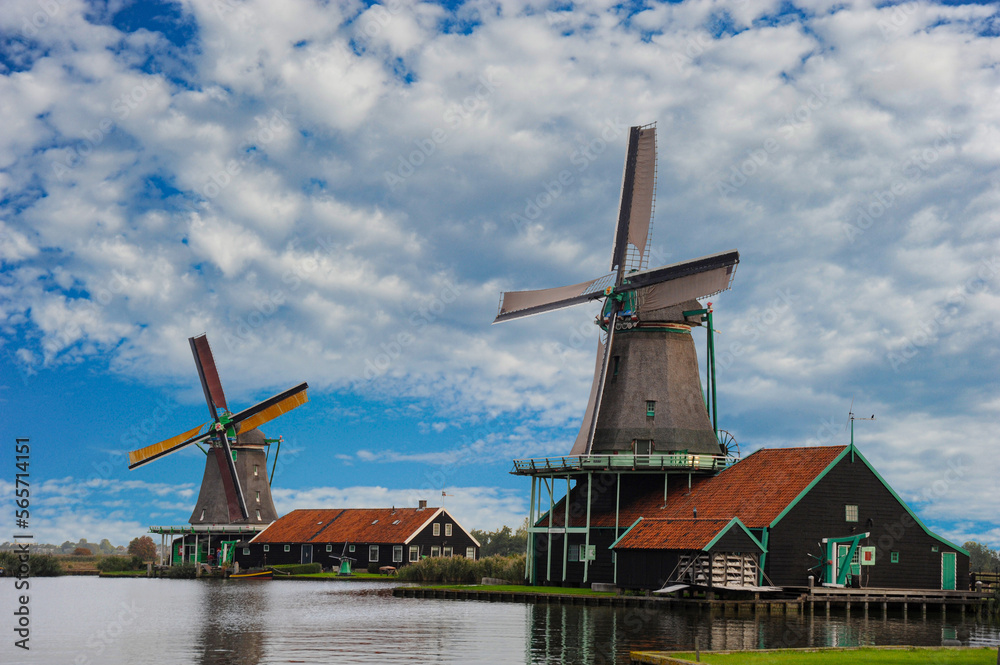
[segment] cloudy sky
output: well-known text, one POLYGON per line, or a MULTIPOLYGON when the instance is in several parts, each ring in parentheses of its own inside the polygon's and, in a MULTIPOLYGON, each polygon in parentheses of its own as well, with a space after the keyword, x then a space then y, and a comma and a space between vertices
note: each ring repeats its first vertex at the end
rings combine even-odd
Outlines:
POLYGON ((310 403, 264 428, 285 438, 274 484, 279 513, 300 507, 442 503, 470 529, 519 524, 527 512, 528 481, 510 476, 511 458, 568 453, 586 403, 596 341, 593 304, 491 327, 501 290, 565 285, 596 277, 608 267, 628 125, 658 123, 658 182, 651 266, 738 247, 742 260, 733 289, 715 299, 719 346, 720 420, 746 453, 762 447, 847 443, 848 408, 877 420, 856 424, 860 449, 931 526, 959 543, 972 537, 1000 547, 998 331, 1000 276, 1000 13, 993 4, 699 0, 679 3, 545 2, 486 0, 441 3, 232 0, 161 1, 4 0, 0 13, 0 428, 5 453, 0 490, 12 490, 14 437, 31 438, 32 527, 39 541, 136 537, 150 525, 186 522, 202 475, 203 456, 195 447, 130 472, 124 453, 202 423, 206 411, 186 338, 207 331, 231 405, 242 408, 304 380, 310 382, 310 403))

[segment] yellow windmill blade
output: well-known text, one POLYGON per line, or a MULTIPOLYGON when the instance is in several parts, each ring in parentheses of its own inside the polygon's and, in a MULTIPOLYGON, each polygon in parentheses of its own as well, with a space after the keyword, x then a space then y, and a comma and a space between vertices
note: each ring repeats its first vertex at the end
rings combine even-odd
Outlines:
POLYGON ((208 423, 203 423, 195 428, 166 440, 129 452, 129 470, 147 462, 175 451, 198 440, 209 437, 208 433, 197 437, 197 433, 208 423))
POLYGON ((306 391, 308 384, 304 383, 273 397, 233 416, 232 423, 239 423, 239 432, 246 432, 259 426, 307 402, 308 400, 306 391))

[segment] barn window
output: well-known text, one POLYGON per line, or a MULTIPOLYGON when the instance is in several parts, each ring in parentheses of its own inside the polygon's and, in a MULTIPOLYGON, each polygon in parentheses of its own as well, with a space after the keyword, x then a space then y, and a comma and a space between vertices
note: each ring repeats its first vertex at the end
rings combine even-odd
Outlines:
POLYGON ((442 556, 445 557, 452 557, 453 555, 453 548, 450 546, 444 546, 443 549, 442 556))
POLYGON ((449 523, 445 524, 445 536, 447 537, 451 537, 453 532, 453 525, 449 523))
POLYGON ((420 557, 419 553, 420 549, 419 546, 409 546, 409 562, 415 562, 419 561, 420 557))
POLYGON ((466 551, 466 558, 474 560, 476 559, 476 555, 475 548, 473 547, 468 547, 466 551))
POLYGON ((290 546, 289 544, 285 544, 283 550, 285 552, 290 552, 290 546))
POLYGON ((854 504, 847 504, 845 507, 845 518, 847 522, 858 522, 859 518, 859 512, 858 505, 854 504))
POLYGON ((430 556, 432 557, 436 557, 440 556, 440 547, 438 546, 432 546, 430 556))
POLYGON ((898 563, 899 561, 899 552, 897 551, 892 551, 890 555, 891 564, 892 563, 898 563))
POLYGON ((379 545, 369 545, 369 562, 379 562, 379 545))
POLYGON ((440 523, 434 523, 433 526, 433 536, 440 536, 440 523))
POLYGON ((243 550, 243 554, 244 556, 248 556, 250 553, 250 548, 248 547, 244 547, 243 550))
POLYGON ((568 562, 577 562, 580 560, 579 555, 580 545, 570 545, 568 549, 568 562))
POLYGON ((355 552, 355 545, 349 545, 348 550, 348 551, 352 553, 355 552))
POLYGON ((326 551, 328 552, 332 552, 332 548, 333 548, 332 544, 327 544, 326 547, 326 551))
POLYGON ((268 544, 264 544, 263 547, 263 552, 269 552, 269 546, 268 544))
POLYGON ((394 545, 393 548, 393 557, 392 561, 395 563, 401 563, 403 560, 403 545, 394 545))
POLYGON ((939 548, 937 545, 933 545, 931 549, 932 552, 939 552, 939 548))
POLYGON ((647 417, 655 417, 655 407, 656 401, 646 401, 646 413, 647 417))

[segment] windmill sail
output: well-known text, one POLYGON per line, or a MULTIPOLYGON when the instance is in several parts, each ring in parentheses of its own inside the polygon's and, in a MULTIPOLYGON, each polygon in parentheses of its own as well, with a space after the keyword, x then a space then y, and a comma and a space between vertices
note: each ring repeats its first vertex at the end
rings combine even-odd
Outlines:
POLYGON ((594 280, 568 286, 536 290, 504 292, 501 296, 499 311, 494 323, 501 321, 524 317, 573 305, 606 296, 606 289, 614 284, 615 273, 611 273, 594 280))
POLYGON ((597 413, 597 405, 598 387, 603 366, 603 361, 605 354, 605 344, 599 339, 596 355, 593 380, 582 424, 570 454, 574 456, 586 454, 590 437, 591 426, 597 413))
POLYGON ((624 171, 618 221, 616 228, 612 253, 611 269, 616 270, 621 274, 631 269, 641 269, 645 255, 653 209, 656 175, 656 147, 655 126, 631 127, 624 171))

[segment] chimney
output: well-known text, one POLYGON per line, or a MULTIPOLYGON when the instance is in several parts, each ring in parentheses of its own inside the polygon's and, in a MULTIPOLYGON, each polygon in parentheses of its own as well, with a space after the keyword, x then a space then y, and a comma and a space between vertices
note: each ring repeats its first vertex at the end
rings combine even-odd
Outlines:
POLYGON ((419 500, 418 503, 418 510, 422 510, 427 508, 427 500, 419 500))

